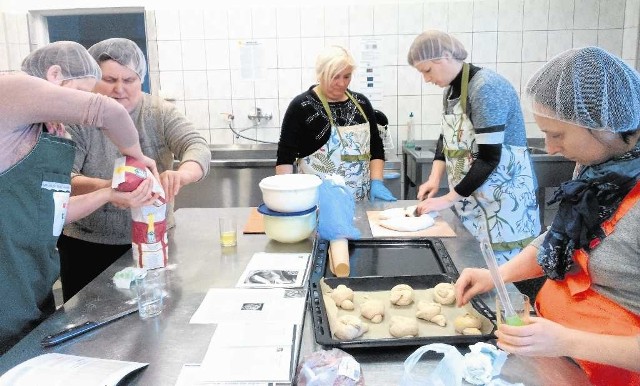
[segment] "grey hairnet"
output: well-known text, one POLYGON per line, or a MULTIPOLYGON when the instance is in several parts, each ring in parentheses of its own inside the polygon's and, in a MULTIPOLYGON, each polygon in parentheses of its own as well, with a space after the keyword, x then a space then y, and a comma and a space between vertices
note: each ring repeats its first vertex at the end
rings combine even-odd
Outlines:
POLYGON ((81 44, 71 41, 58 41, 46 45, 37 49, 29 54, 22 62, 21 69, 30 75, 45 79, 48 71, 51 66, 56 65, 60 66, 61 72, 62 80, 67 80, 92 77, 98 80, 101 78, 101 71, 99 66, 93 58, 81 44))
POLYGON ((441 31, 433 30, 428 30, 417 36, 411 45, 408 54, 408 63, 412 66, 423 61, 441 59, 447 57, 462 61, 468 56, 467 52, 462 43, 450 34, 441 31))
POLYGON ((136 72, 140 79, 143 81, 147 70, 147 65, 145 57, 142 51, 136 43, 128 39, 122 38, 111 38, 99 42, 90 47, 88 51, 99 64, 107 60, 113 60, 122 65, 136 72))
POLYGON ((573 124, 594 130, 604 130, 617 133, 637 130, 640 126, 640 74, 617 57, 598 47, 586 47, 564 51, 552 59, 533 75, 526 86, 525 95, 525 103, 533 113, 573 124))

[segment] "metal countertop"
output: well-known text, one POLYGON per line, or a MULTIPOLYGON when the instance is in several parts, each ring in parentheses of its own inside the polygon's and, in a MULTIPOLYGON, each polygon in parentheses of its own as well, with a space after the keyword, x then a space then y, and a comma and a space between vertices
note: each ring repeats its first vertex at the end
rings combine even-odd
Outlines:
MULTIPOLYGON (((104 317, 134 306, 132 291, 116 289, 111 280, 114 274, 125 267, 133 265, 131 254, 127 253, 0 358, 0 374, 21 362, 44 353, 51 352, 150 363, 148 367, 125 378, 121 385, 174 385, 184 363, 201 363, 216 325, 189 325, 189 320, 202 301, 208 289, 213 287, 232 288, 255 252, 311 252, 313 240, 309 239, 296 244, 283 244, 270 240, 264 235, 243 235, 242 229, 250 213, 251 208, 183 208, 176 212, 176 227, 169 232, 170 265, 167 270, 167 292, 164 311, 157 317, 143 321, 135 314, 124 318, 50 349, 42 349, 39 342, 44 336, 63 329, 66 325, 104 317), (219 245, 217 218, 221 216, 235 216, 238 223, 238 246, 223 248, 219 245)), ((510 355, 502 371, 502 379, 511 382, 524 382, 527 386, 544 385, 589 385, 588 381, 582 370, 568 360, 561 358, 529 358, 510 355)), ((361 364, 366 382, 369 386, 398 384, 403 374, 403 362, 415 348, 363 350, 349 351, 361 364)), ((444 211, 443 216, 459 236, 442 240, 460 272, 464 267, 484 265, 477 244, 451 211, 444 211)), ((363 203, 357 205, 356 222, 364 238, 372 237, 365 211, 415 204, 415 200, 393 203, 363 203)), ((321 348, 315 342, 311 318, 307 309, 300 346, 300 361, 303 356, 321 348)), ((425 364, 433 370, 440 359, 431 356, 425 364)))

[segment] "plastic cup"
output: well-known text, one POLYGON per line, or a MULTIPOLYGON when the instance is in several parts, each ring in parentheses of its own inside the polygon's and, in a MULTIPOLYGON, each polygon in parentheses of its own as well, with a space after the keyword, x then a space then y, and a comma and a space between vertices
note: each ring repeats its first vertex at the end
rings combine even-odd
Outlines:
POLYGON ((221 217, 219 220, 219 230, 220 244, 224 247, 237 246, 237 235, 236 222, 235 218, 225 217, 221 217))
POLYGON ((165 284, 164 269, 155 269, 147 271, 145 277, 137 277, 135 280, 136 290, 138 298, 138 308, 140 316, 143 319, 153 317, 161 313, 163 308, 163 296, 165 284))
POLYGON ((512 305, 516 315, 506 316, 505 311, 499 297, 496 297, 496 316, 498 325, 505 324, 515 326, 521 326, 529 323, 530 307, 529 297, 519 292, 510 291, 506 293, 512 305))

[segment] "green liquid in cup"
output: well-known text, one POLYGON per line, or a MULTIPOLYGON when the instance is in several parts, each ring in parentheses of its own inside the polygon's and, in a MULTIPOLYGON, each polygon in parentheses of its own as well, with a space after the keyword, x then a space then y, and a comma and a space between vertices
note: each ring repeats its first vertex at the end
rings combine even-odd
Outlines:
POLYGON ((505 322, 507 325, 514 326, 524 326, 525 324, 523 320, 517 315, 513 315, 506 318, 505 322))

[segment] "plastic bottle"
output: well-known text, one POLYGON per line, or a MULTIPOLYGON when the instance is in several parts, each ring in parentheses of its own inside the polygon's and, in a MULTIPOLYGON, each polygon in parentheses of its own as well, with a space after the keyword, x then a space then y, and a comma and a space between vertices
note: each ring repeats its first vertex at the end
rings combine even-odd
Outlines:
POLYGON ((405 147, 408 148, 414 148, 415 146, 415 138, 414 127, 413 116, 414 118, 413 112, 410 112, 409 117, 407 123, 407 138, 405 143, 405 147))

